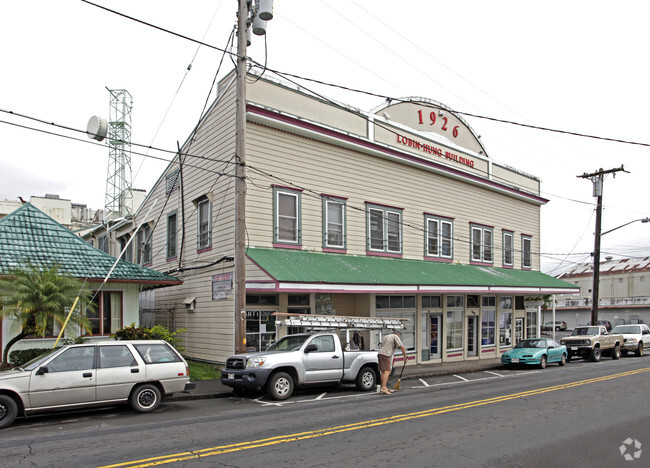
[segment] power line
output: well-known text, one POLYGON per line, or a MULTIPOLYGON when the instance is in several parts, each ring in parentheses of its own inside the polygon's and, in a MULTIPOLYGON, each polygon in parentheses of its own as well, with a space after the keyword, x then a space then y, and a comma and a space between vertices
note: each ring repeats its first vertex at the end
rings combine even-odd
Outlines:
MULTIPOLYGON (((527 124, 506 119, 502 119, 448 108, 448 110, 456 114, 502 123, 538 130, 575 136, 586 138, 639 146, 650 147, 650 143, 632 141, 609 137, 605 137, 567 130, 556 129, 537 125, 527 124)), ((248 57, 247 60, 259 67, 274 73, 279 76, 290 77, 314 83, 347 91, 399 102, 411 102, 405 100, 377 93, 332 83, 287 72, 272 69, 248 57)), ((96 4, 87 0, 82 0, 83 2, 130 20, 172 35, 230 55, 233 57, 239 56, 236 53, 225 50, 210 44, 133 17, 101 5, 96 4)))

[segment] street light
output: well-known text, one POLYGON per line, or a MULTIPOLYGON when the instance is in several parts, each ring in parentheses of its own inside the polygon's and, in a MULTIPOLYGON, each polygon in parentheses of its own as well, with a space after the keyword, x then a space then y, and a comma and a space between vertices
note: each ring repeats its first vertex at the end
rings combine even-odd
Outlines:
POLYGON ((601 236, 611 232, 635 222, 639 222, 646 223, 650 222, 650 217, 646 217, 646 218, 637 219, 624 224, 609 230, 601 233, 601 236))

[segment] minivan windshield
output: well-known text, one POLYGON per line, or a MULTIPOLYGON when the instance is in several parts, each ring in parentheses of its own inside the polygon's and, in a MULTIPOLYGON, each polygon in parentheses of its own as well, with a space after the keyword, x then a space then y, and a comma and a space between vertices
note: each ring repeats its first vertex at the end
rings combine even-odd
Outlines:
POLYGON ((294 335, 286 336, 275 342, 270 345, 267 349, 267 351, 295 351, 300 349, 305 342, 311 335, 307 334, 302 335, 294 335))

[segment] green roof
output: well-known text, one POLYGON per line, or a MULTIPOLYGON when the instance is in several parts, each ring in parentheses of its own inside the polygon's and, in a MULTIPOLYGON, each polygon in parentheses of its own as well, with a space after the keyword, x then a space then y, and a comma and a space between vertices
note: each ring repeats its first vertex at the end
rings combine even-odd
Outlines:
POLYGON ((424 290, 429 286, 438 288, 443 287, 489 288, 493 290, 517 290, 527 293, 569 293, 576 292, 580 289, 575 285, 537 271, 511 269, 420 260, 337 254, 284 249, 249 248, 247 252, 248 257, 277 282, 349 285, 372 285, 419 286, 424 290))
MULTIPOLYGON (((25 203, 22 207, 0 220, 0 275, 7 274, 10 270, 28 263, 46 266, 57 264, 61 267, 62 272, 74 277, 94 281, 103 281, 117 259, 92 246, 29 203, 25 203)), ((146 284, 153 286, 176 285, 182 283, 179 279, 120 259, 107 281, 114 282, 126 282, 146 284)))

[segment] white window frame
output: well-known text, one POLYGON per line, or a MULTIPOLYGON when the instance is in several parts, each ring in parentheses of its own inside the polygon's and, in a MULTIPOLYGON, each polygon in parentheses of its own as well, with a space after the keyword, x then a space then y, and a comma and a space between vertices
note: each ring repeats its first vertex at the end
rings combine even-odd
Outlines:
POLYGON ((167 215, 167 222, 166 245, 166 256, 168 259, 177 257, 178 251, 177 233, 178 225, 178 219, 177 212, 173 211, 167 215), (171 225, 170 220, 174 218, 173 226, 171 225))
POLYGON ((402 254, 402 210, 394 208, 368 204, 367 207, 367 250, 371 252, 380 252, 392 254, 402 254), (381 248, 373 245, 373 241, 378 239, 373 237, 373 232, 378 232, 377 230, 373 231, 373 217, 381 216, 381 248), (391 248, 391 237, 397 237, 397 244, 400 245, 396 248, 391 248), (397 224, 397 230, 393 225, 397 224))
MULTIPOLYGON (((323 200, 323 224, 324 246, 325 248, 344 249, 346 248, 346 204, 344 199, 339 199, 331 197, 325 197, 323 200), (330 237, 330 232, 335 231, 329 227, 331 226, 340 228, 340 243, 332 243, 330 237), (340 222, 330 220, 330 207, 339 207, 340 211, 340 222)), ((334 233, 338 235, 338 232, 334 233)))
POLYGON ((445 258, 449 259, 453 258, 453 223, 450 219, 428 215, 427 215, 425 219, 426 224, 425 229, 426 233, 425 238, 425 248, 426 256, 430 257, 445 258), (444 230, 448 226, 449 232, 448 236, 445 236, 444 230), (432 242, 435 246, 435 250, 431 250, 432 242), (445 247, 448 247, 448 254, 445 254, 445 247))
POLYGON ((475 262, 486 263, 492 264, 494 260, 493 252, 494 246, 493 228, 479 225, 472 225, 471 228, 471 249, 470 247, 471 260, 475 262), (476 237, 477 233, 480 239, 477 247, 476 237))
POLYGON ((136 235, 136 263, 140 265, 147 265, 152 263, 152 236, 151 227, 148 223, 144 223, 138 231, 136 235))
POLYGON ((514 233, 511 231, 504 230, 502 238, 503 244, 503 265, 506 266, 510 266, 510 267, 514 266, 514 233), (509 239, 510 244, 508 247, 506 239, 509 239), (507 260, 509 255, 509 261, 507 260))
POLYGON ((532 269, 532 237, 527 235, 522 235, 522 246, 521 253, 522 269, 532 269))
POLYGON ((276 188, 274 195, 274 243, 301 245, 301 192, 293 190, 276 188), (281 197, 291 197, 294 201, 293 206, 295 210, 295 215, 291 216, 285 213, 281 213, 280 208, 281 206, 280 201, 281 197), (293 221, 294 226, 292 235, 288 237, 283 236, 285 229, 281 229, 281 225, 286 224, 286 220, 293 221))
POLYGON ((197 250, 201 250, 209 248, 212 246, 211 237, 212 232, 211 227, 212 222, 211 218, 212 212, 210 200, 206 197, 197 201, 197 250), (203 207, 207 207, 205 214, 203 211, 203 207))

